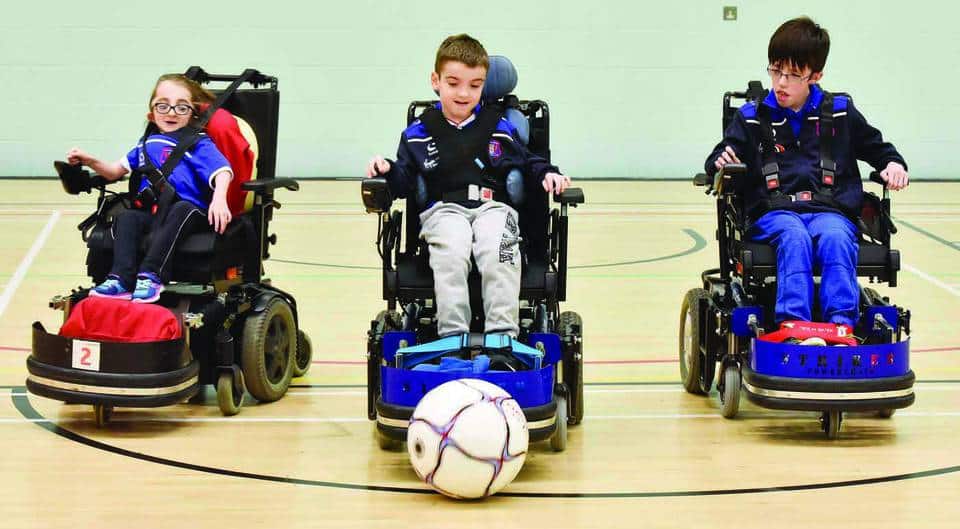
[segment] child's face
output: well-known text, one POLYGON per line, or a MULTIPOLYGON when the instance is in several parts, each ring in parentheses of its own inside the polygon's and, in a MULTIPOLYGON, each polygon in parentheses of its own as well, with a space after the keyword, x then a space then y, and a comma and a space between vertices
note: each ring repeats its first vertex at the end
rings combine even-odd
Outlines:
POLYGON ((157 125, 161 132, 166 133, 178 130, 188 124, 194 113, 194 108, 189 90, 180 84, 172 81, 163 81, 156 87, 156 94, 151 103, 151 110, 147 115, 148 119, 157 125), (182 114, 180 113, 185 111, 189 106, 189 110, 182 114), (165 113, 160 111, 165 109, 165 113))
POLYGON ((479 103, 487 71, 483 66, 470 67, 459 61, 448 60, 442 65, 439 73, 435 72, 431 73, 431 83, 433 88, 439 95, 443 113, 446 118, 456 123, 460 123, 469 117, 474 109, 479 103))
POLYGON ((795 64, 789 63, 779 63, 769 67, 772 85, 778 104, 782 107, 798 111, 804 104, 810 92, 810 85, 817 83, 822 77, 822 72, 813 73, 809 67, 797 68, 795 64))

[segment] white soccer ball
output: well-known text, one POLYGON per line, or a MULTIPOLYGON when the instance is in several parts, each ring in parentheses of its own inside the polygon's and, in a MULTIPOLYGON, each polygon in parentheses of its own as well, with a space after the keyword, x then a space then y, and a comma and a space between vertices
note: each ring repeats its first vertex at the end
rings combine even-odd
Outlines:
POLYGON ((427 393, 418 404, 410 420, 407 436, 407 446, 411 462, 418 476, 440 493, 455 498, 479 498, 494 494, 513 481, 524 463, 529 441, 529 433, 522 409, 507 391, 491 383, 476 379, 460 379, 445 383, 427 393))

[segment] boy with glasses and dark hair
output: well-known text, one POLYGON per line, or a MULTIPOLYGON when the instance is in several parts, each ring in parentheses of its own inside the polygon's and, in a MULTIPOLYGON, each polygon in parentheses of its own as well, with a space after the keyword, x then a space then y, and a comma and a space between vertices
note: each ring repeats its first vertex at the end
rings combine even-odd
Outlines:
MULTIPOLYGON (((863 160, 878 170, 888 189, 899 190, 907 186, 909 180, 904 159, 890 143, 884 142, 880 131, 870 125, 848 97, 828 93, 819 87, 830 46, 829 32, 805 16, 787 21, 777 29, 769 41, 767 70, 772 86, 764 100, 742 106, 704 165, 710 175, 729 163, 745 163, 748 172, 732 184, 745 205, 749 225, 748 238, 775 246, 777 257, 777 290, 775 316, 777 323, 788 320, 811 321, 814 296, 813 270, 816 263, 821 267, 820 301, 822 320, 845 327, 850 336, 858 318, 859 289, 856 278, 858 235, 853 221, 861 211, 863 190, 857 160, 863 160)), ((819 338, 808 344, 824 345, 819 338)))

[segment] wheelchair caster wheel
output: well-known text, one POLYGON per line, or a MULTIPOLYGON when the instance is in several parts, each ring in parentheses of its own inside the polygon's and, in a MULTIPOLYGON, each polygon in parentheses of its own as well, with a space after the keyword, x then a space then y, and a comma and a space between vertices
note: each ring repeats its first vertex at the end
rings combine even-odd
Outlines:
POLYGON ((112 416, 113 406, 104 404, 93 404, 94 412, 94 418, 96 427, 101 428, 105 427, 109 423, 112 416))
POLYGON ((722 377, 724 386, 723 390, 720 394, 721 404, 721 412, 723 417, 730 419, 734 418, 738 414, 741 389, 741 374, 738 365, 732 363, 724 366, 722 377))
POLYGON ((387 436, 374 427, 374 434, 379 448, 385 451, 398 451, 401 447, 401 442, 387 436))
POLYGON ((293 377, 301 377, 308 372, 311 366, 312 356, 312 344, 309 338, 303 330, 297 330, 297 344, 296 361, 293 370, 293 377))
POLYGON ((822 429, 827 435, 828 439, 834 440, 839 438, 839 434, 842 421, 842 412, 836 411, 831 411, 829 412, 823 412, 821 416, 821 425, 822 429))
POLYGON ((550 445, 553 451, 557 452, 561 452, 565 450, 567 445, 567 432, 568 421, 567 400, 565 396, 556 395, 556 402, 557 407, 556 412, 556 421, 555 419, 556 428, 554 433, 550 439, 550 445))
POLYGON ((876 412, 876 416, 879 418, 888 419, 892 417, 895 413, 897 409, 884 409, 876 412))
POLYGON ((223 416, 231 416, 235 415, 239 412, 243 402, 244 390, 241 377, 241 384, 235 384, 233 374, 229 372, 224 372, 219 375, 216 388, 217 390, 217 402, 223 416))

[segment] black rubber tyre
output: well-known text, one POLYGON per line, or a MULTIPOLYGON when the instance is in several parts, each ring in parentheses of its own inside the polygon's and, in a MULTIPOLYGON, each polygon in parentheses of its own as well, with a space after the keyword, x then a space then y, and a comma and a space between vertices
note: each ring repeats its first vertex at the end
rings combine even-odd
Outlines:
POLYGON ((732 419, 738 414, 741 390, 741 374, 739 368, 736 364, 730 363, 723 370, 724 389, 720 395, 722 416, 728 419, 732 419))
POLYGON ((262 312, 248 316, 244 325, 241 364, 245 383, 250 394, 260 402, 274 402, 285 395, 292 378, 297 351, 297 330, 291 308, 283 298, 273 297, 262 312))
POLYGON ((884 409, 876 412, 876 416, 879 418, 888 419, 892 417, 895 413, 897 409, 884 409))
POLYGON ((379 431, 379 429, 374 426, 374 434, 379 448, 385 451, 398 451, 402 446, 401 441, 396 440, 386 436, 386 435, 379 431))
POLYGON ((306 333, 302 330, 297 329, 297 349, 296 360, 293 369, 293 377, 301 377, 307 373, 311 367, 312 357, 312 342, 306 333))
POLYGON ((103 428, 109 423, 112 416, 113 406, 104 404, 93 404, 95 425, 99 428, 103 428))
POLYGON ((679 358, 681 381, 684 388, 689 394, 704 395, 710 390, 703 387, 701 374, 704 367, 699 345, 702 341, 701 333, 703 329, 700 319, 699 306, 700 300, 709 298, 709 294, 703 288, 696 288, 688 291, 684 297, 681 307, 679 325, 679 358))
POLYGON ((556 401, 556 429, 550 440, 550 445, 553 451, 557 452, 561 452, 565 450, 567 445, 568 421, 567 400, 565 396, 557 395, 555 399, 556 401))
POLYGON ((225 416, 232 416, 237 414, 243 405, 244 387, 237 387, 234 383, 234 378, 231 372, 221 372, 217 380, 216 389, 218 406, 221 412, 225 416))
POLYGON ((581 316, 577 312, 568 311, 560 314, 558 320, 559 334, 562 342, 566 344, 569 338, 570 346, 566 347, 568 354, 564 354, 564 382, 571 393, 570 406, 571 412, 567 419, 569 425, 576 425, 583 421, 584 413, 584 392, 583 361, 582 357, 583 343, 582 339, 583 325, 581 316))

